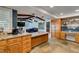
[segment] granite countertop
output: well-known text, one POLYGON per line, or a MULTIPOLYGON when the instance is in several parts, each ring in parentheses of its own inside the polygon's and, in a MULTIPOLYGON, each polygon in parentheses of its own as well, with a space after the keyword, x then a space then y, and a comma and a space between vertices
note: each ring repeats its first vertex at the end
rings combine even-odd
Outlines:
POLYGON ((35 32, 30 34, 32 34, 32 37, 40 36, 41 35, 48 34, 48 32, 35 32))
POLYGON ((26 33, 14 35, 10 34, 2 35, 0 35, 0 40, 13 38, 21 36, 30 35, 32 35, 32 37, 40 36, 41 35, 48 34, 48 32, 36 32, 32 33, 26 33))
POLYGON ((11 34, 7 35, 9 34, 5 35, 0 35, 0 40, 4 39, 8 39, 17 37, 27 35, 32 35, 29 33, 22 33, 24 34, 20 34, 14 35, 11 34))

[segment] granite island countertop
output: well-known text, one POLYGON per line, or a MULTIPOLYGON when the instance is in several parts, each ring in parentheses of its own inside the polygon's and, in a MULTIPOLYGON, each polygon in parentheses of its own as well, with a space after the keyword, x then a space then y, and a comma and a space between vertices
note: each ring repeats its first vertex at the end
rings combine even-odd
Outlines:
POLYGON ((32 37, 40 36, 46 34, 48 34, 48 32, 35 32, 30 34, 32 34, 32 37))
POLYGON ((48 34, 48 32, 36 32, 32 33, 26 33, 14 35, 10 34, 2 35, 0 35, 0 40, 4 39, 8 39, 18 37, 20 36, 31 35, 31 37, 35 37, 40 36, 46 34, 48 34))
POLYGON ((20 36, 31 35, 30 33, 24 33, 22 34, 12 35, 12 34, 0 35, 0 40, 4 39, 8 39, 18 37, 20 36))

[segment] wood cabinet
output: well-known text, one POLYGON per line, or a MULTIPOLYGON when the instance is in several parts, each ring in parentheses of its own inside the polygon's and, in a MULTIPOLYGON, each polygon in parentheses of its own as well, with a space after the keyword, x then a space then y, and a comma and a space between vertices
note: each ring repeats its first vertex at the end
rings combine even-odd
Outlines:
POLYGON ((76 33, 75 36, 75 40, 78 44, 79 42, 79 33, 76 33))
POLYGON ((8 52, 11 53, 18 53, 22 51, 19 50, 19 46, 16 44, 12 45, 9 45, 8 48, 8 52))
POLYGON ((22 53, 29 52, 31 49, 31 35, 23 35, 25 36, 20 36, 6 39, 4 40, 5 39, 0 40, 0 54, 1 52, 4 53, 4 52, 11 53, 22 53))
POLYGON ((11 39, 8 40, 8 52, 14 53, 17 52, 15 53, 25 52, 29 52, 31 49, 31 36, 21 36, 23 37, 18 37, 11 39))
POLYGON ((0 40, 0 53, 4 53, 2 52, 6 53, 7 51, 7 44, 6 40, 0 40))
POLYGON ((54 34, 55 38, 64 40, 66 38, 66 34, 63 32, 55 32, 54 34))
POLYGON ((22 52, 29 52, 31 49, 31 36, 26 36, 28 37, 24 36, 22 38, 22 52))
POLYGON ((60 36, 61 32, 55 32, 55 38, 60 39, 60 36))
POLYGON ((18 37, 14 38, 8 39, 7 44, 8 42, 8 47, 7 45, 9 54, 10 52, 13 53, 18 52, 16 53, 21 52, 21 48, 20 50, 21 47, 19 46, 22 46, 21 39, 21 37, 18 37))
POLYGON ((48 34, 43 34, 45 35, 41 35, 33 37, 32 38, 32 44, 31 42, 32 46, 32 47, 36 46, 44 42, 47 42, 48 40, 48 34))
POLYGON ((66 38, 66 34, 63 32, 61 32, 60 37, 60 39, 65 40, 66 38))

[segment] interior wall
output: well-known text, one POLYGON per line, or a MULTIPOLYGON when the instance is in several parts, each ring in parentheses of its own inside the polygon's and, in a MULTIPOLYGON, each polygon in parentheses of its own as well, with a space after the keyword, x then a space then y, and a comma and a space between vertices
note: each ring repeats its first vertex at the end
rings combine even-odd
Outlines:
POLYGON ((4 7, 0 7, 0 28, 3 28, 3 31, 6 32, 12 32, 12 10, 8 8, 4 7))

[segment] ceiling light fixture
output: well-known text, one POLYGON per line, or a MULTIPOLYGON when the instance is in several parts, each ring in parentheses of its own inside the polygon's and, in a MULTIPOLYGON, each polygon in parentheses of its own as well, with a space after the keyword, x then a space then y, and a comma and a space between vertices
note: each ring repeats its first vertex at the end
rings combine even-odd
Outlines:
POLYGON ((53 8, 55 6, 50 6, 48 7, 53 8))
POLYGON ((79 8, 78 10, 74 10, 77 12, 79 12, 79 8))
POLYGON ((60 13, 60 15, 63 15, 63 13, 60 13))

